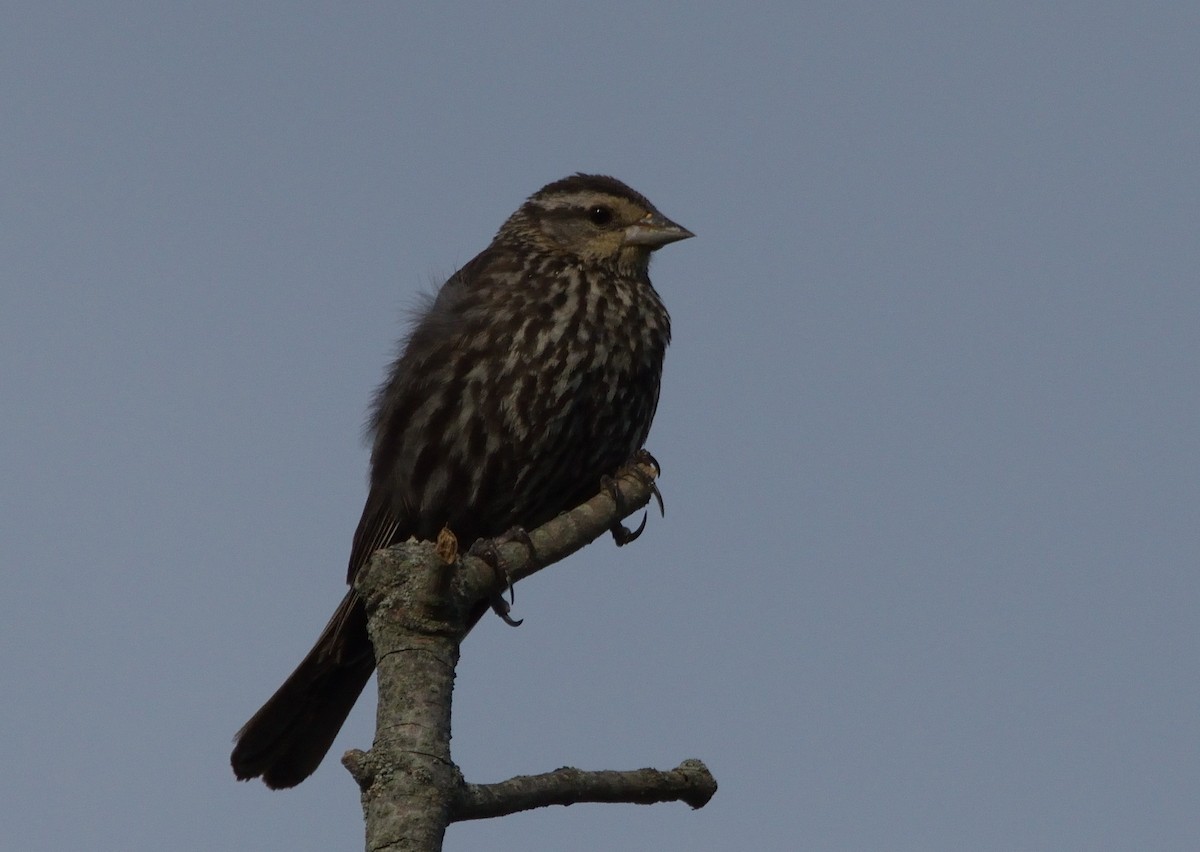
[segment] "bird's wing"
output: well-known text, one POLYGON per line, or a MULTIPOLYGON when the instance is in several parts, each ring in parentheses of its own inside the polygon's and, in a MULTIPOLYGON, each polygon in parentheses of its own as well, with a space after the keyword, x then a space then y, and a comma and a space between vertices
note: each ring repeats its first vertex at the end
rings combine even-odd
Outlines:
POLYGON ((391 545, 399 539, 401 523, 392 510, 389 499, 378 489, 373 488, 367 499, 361 518, 355 533, 349 560, 347 582, 352 585, 357 574, 376 550, 391 545))

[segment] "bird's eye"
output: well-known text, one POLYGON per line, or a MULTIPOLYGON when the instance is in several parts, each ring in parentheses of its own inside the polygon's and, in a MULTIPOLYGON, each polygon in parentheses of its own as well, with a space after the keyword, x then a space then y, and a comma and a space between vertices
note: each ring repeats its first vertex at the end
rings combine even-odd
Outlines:
POLYGON ((590 208, 587 214, 590 221, 597 226, 603 226, 609 224, 613 218, 613 212, 608 208, 601 205, 597 205, 590 208))

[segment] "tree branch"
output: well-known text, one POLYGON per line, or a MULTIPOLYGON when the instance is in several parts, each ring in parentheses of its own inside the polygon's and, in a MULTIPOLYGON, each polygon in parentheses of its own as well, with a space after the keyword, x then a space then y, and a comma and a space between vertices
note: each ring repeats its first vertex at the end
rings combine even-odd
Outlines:
MULTIPOLYGON (((448 543, 408 542, 376 552, 356 579, 356 587, 365 602, 378 671, 379 693, 376 735, 370 751, 349 750, 342 761, 360 786, 369 850, 440 850, 445 828, 451 821, 491 817, 547 805, 589 801, 647 803, 682 800, 695 808, 704 806, 716 790, 716 782, 701 762, 689 759, 672 771, 591 772, 569 769, 487 785, 466 784, 450 755, 451 697, 460 644, 473 622, 470 614, 496 593, 496 569, 485 560, 469 554, 460 558, 452 538, 448 543)), ((655 491, 656 468, 645 462, 624 470, 603 493, 522 537, 496 542, 495 552, 513 584, 580 549, 647 504, 655 491)))
POLYGON ((569 767, 534 776, 520 776, 495 784, 465 784, 451 816, 454 821, 491 818, 551 805, 568 805, 586 802, 648 804, 680 800, 695 808, 703 807, 716 792, 717 783, 707 768, 700 760, 686 760, 673 770, 595 771, 588 772, 569 767))
MULTIPOLYGON (((656 491, 657 469, 649 462, 640 462, 625 469, 612 480, 612 485, 619 495, 620 507, 606 489, 578 507, 560 515, 529 533, 534 552, 522 541, 505 541, 498 544, 497 549, 504 563, 511 582, 515 583, 567 557, 606 533, 617 523, 646 506, 656 491)), ((476 600, 485 599, 494 584, 494 571, 486 561, 478 557, 468 555, 464 559, 461 573, 465 594, 476 600)))

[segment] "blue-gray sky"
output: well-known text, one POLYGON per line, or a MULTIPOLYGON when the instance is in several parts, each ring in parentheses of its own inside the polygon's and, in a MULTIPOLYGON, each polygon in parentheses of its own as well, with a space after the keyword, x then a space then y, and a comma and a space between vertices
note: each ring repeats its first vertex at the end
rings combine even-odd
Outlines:
POLYGON ((330 762, 292 793, 234 782, 226 761, 233 733, 302 656, 340 596, 348 545, 364 494, 363 412, 416 297, 477 252, 529 192, 574 170, 611 172, 699 236, 659 252, 652 275, 675 320, 652 451, 662 461, 668 512, 630 549, 602 542, 520 587, 517 631, 488 620, 467 641, 458 681, 453 754, 472 781, 561 767, 632 768, 704 758, 722 785, 709 808, 580 805, 450 828, 447 850, 1200 849, 1200 84, 1200 8, 1188 3, 614 3, 601 4, 11 3, 0 16, 0 381, 4 400, 0 448, 0 845, 13 849, 331 849, 362 843, 357 791, 335 755, 370 743, 373 693, 352 716, 330 762))

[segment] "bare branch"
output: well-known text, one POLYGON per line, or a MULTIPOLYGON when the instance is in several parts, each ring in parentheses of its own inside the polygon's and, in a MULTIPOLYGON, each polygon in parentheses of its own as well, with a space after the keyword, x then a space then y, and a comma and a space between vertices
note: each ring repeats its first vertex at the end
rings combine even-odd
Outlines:
MULTIPOLYGON (((646 506, 657 490, 654 482, 658 471, 650 463, 640 462, 625 469, 611 482, 621 501, 620 507, 606 489, 581 505, 560 515, 529 533, 534 552, 522 541, 506 541, 498 544, 497 549, 504 562, 511 582, 515 583, 572 554, 606 533, 617 523, 646 506)), ((483 559, 466 555, 463 559, 462 576, 466 593, 475 600, 483 599, 494 582, 494 571, 483 559)))
MULTIPOLYGON (((484 786, 467 784, 450 756, 451 697, 460 644, 472 623, 471 614, 495 593, 496 571, 487 561, 469 554, 458 560, 456 544, 451 536, 437 543, 409 542, 376 552, 356 579, 356 588, 365 602, 378 671, 379 690, 376 735, 370 751, 350 750, 342 760, 360 787, 367 828, 367 850, 398 849, 437 851, 450 821, 485 818, 547 805, 586 802, 645 803, 682 801, 698 809, 716 792, 716 782, 701 762, 689 759, 670 772, 653 770, 589 772, 569 768, 484 786)), ((600 495, 523 536, 497 542, 495 549, 510 580, 514 583, 582 548, 657 496, 655 467, 647 461, 625 469, 600 495)))
POLYGON ((717 783, 707 768, 700 760, 688 760, 672 771, 648 769, 629 771, 585 771, 568 767, 535 776, 520 776, 495 784, 466 784, 452 813, 453 822, 496 817, 552 805, 569 805, 583 802, 649 804, 680 800, 695 808, 703 807, 716 792, 717 783))

